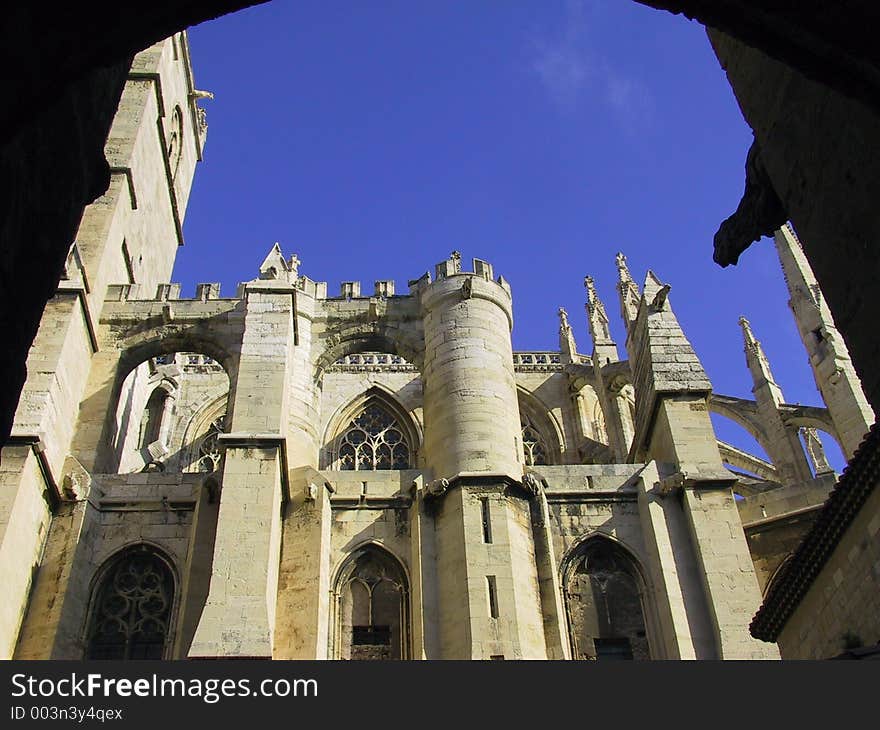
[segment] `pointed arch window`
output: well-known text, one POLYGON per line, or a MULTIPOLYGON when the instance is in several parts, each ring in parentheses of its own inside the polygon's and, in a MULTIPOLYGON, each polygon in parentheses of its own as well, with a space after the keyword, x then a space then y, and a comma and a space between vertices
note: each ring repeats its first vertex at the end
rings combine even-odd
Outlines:
POLYGON ((621 548, 606 538, 594 538, 585 542, 571 560, 565 572, 564 587, 573 659, 637 660, 650 658, 642 600, 641 579, 632 561, 621 548))
POLYGON ((409 630, 407 582, 402 567, 394 557, 379 548, 367 546, 352 555, 340 574, 336 592, 337 617, 336 628, 338 658, 354 660, 385 660, 404 659, 408 657, 409 630))
POLYGON ((521 420, 521 427, 524 462, 527 466, 547 465, 547 446, 539 431, 528 416, 523 416, 521 420))
POLYGON ((404 434, 404 430, 392 413, 375 400, 371 400, 354 416, 340 436, 338 442, 338 461, 340 470, 400 470, 412 468, 411 447, 404 434))
POLYGON ((144 546, 127 551, 112 564, 97 587, 92 606, 92 615, 85 659, 162 659, 165 652, 174 593, 174 579, 167 562, 154 552, 144 546))

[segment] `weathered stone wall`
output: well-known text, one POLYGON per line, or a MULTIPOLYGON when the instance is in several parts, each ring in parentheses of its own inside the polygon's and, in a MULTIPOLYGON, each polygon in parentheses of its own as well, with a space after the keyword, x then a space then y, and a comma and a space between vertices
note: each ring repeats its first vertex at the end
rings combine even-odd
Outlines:
POLYGON ((780 488, 750 496, 736 502, 762 594, 766 596, 769 582, 784 561, 793 553, 817 518, 820 509, 834 484, 833 475, 831 479, 816 480, 805 484, 780 488))
POLYGON ((97 475, 93 477, 90 500, 68 504, 53 523, 44 560, 38 573, 27 616, 15 658, 81 659, 87 647, 91 600, 97 587, 96 580, 107 561, 124 548, 141 543, 159 547, 174 565, 175 593, 166 659, 177 657, 176 639, 180 630, 184 639, 190 634, 189 621, 182 622, 191 589, 197 594, 199 588, 188 580, 192 558, 192 530, 196 506, 200 498, 203 477, 199 475, 167 474, 130 474, 126 475, 97 475))
POLYGON ((792 615, 788 619, 777 640, 784 659, 817 659, 833 657, 854 646, 871 646, 880 639, 880 490, 874 490, 844 534, 792 615))
POLYGON ((31 446, 4 446, 0 474, 0 559, 0 578, 3 582, 6 599, 0 602, 0 658, 12 658, 32 583, 33 576, 39 564, 44 540, 49 528, 51 516, 48 500, 48 486, 39 464, 38 457, 31 446))

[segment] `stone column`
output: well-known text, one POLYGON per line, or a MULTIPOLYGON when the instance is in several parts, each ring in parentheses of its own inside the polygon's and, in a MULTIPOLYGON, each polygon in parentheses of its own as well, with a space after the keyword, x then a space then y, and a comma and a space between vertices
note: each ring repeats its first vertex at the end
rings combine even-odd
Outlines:
POLYGON ((442 658, 547 658, 527 494, 520 486, 523 474, 521 432, 510 336, 512 322, 510 289, 504 280, 492 281, 491 266, 475 260, 475 273, 461 273, 457 255, 437 266, 437 280, 419 290, 426 344, 424 371, 425 460, 435 479, 426 489, 435 502, 440 654, 442 658))
POLYGON ((189 652, 189 657, 250 657, 271 658, 273 654, 281 533, 282 491, 287 487, 286 438, 288 396, 294 334, 294 288, 279 282, 250 282, 245 289, 245 318, 239 366, 232 385, 230 432, 219 437, 225 448, 220 504, 209 595, 189 652))

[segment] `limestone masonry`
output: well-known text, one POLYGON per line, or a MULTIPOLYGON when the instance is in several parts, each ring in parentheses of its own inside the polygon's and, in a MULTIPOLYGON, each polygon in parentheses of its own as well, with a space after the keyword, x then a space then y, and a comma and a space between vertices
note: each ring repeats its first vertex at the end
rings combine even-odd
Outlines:
POLYGON ((376 281, 372 292, 351 281, 333 289, 300 273, 301 261, 276 245, 231 298, 205 283, 188 299, 170 280, 191 184, 208 132, 183 32, 136 55, 106 149, 112 172, 110 189, 85 211, 58 293, 48 304, 27 362, 28 377, 0 466, 0 656, 32 659, 229 657, 325 659, 517 659, 780 658, 778 647, 751 637, 748 626, 775 576, 803 537, 835 482, 816 430, 826 431, 852 456, 874 419, 833 319, 792 230, 782 227, 775 238, 794 314, 826 408, 788 405, 750 322, 741 320, 754 401, 716 394, 671 307, 670 286, 648 271, 640 286, 618 254, 620 309, 628 334, 619 349, 591 277, 584 282, 592 353, 579 353, 567 312, 560 310, 558 352, 513 352, 512 288, 486 260, 465 264, 457 251, 399 292, 394 281, 376 281), (731 418, 750 432, 770 457, 769 462, 716 439, 709 413, 731 418))

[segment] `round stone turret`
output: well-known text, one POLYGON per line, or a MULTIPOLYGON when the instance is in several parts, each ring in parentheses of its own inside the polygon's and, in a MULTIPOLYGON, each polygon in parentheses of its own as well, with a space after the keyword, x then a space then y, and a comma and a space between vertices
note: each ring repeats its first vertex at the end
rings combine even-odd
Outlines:
POLYGON ((521 430, 514 374, 511 339, 512 301, 509 286, 501 279, 493 282, 489 263, 474 260, 475 273, 462 272, 456 255, 437 266, 437 280, 420 289, 425 338, 425 357, 423 371, 426 464, 436 478, 451 478, 461 473, 480 472, 509 475, 518 480, 521 476, 521 430))

